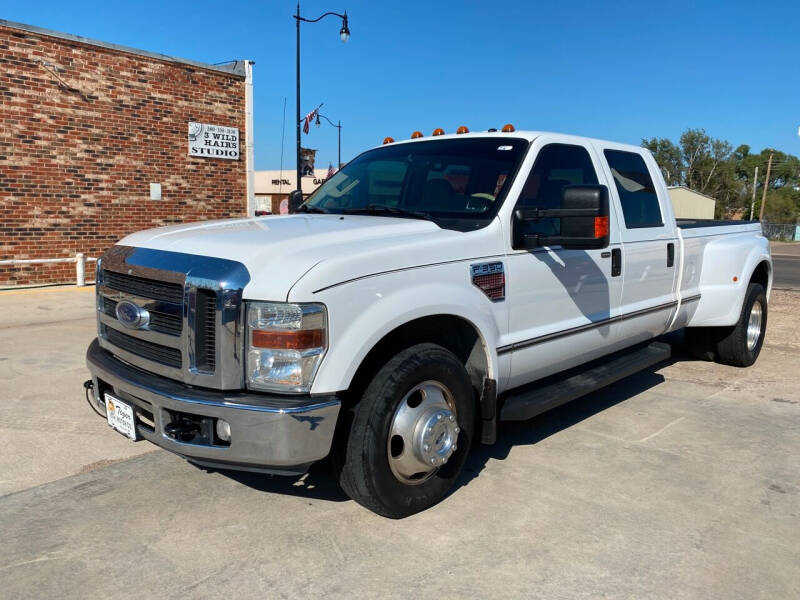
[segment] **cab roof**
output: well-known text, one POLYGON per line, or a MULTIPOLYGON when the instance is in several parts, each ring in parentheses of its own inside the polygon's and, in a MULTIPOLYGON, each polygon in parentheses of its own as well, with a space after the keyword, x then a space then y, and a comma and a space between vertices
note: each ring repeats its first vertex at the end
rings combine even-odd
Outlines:
MULTIPOLYGON (((641 152, 646 149, 640 146, 622 143, 613 141, 556 132, 540 131, 518 130, 511 132, 504 132, 499 131, 479 131, 459 134, 455 133, 434 136, 430 135, 411 139, 399 139, 389 142, 393 145, 400 144, 423 143, 427 141, 436 140, 480 138, 489 138, 493 137, 504 138, 517 138, 524 139, 530 142, 541 136, 558 136, 568 142, 579 143, 584 143, 588 142, 600 145, 612 145, 616 148, 626 148, 632 151, 641 152)), ((388 144, 380 144, 373 148, 378 148, 388 144)))

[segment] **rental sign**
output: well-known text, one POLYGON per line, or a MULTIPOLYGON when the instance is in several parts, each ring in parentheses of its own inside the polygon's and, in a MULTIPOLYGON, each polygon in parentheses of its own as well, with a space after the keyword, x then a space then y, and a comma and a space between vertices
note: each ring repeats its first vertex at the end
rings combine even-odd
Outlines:
POLYGON ((195 122, 188 122, 188 139, 189 145, 188 152, 190 156, 239 160, 239 128, 234 128, 195 122))

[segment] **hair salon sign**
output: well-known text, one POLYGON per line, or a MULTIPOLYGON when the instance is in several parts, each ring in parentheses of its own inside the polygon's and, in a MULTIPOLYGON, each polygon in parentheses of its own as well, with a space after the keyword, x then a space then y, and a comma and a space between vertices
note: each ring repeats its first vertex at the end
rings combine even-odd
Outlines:
POLYGON ((189 145, 188 154, 191 156, 239 160, 239 129, 196 122, 188 122, 188 139, 189 145))

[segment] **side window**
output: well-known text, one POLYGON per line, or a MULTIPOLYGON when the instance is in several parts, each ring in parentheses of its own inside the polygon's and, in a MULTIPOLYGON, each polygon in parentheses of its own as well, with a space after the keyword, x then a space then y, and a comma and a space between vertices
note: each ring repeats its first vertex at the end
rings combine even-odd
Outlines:
MULTIPOLYGON (((520 208, 559 208, 561 203, 561 193, 564 186, 577 184, 598 184, 598 179, 587 150, 581 146, 558 144, 549 144, 540 150, 533 167, 527 179, 516 206, 520 208)), ((560 235, 560 219, 549 218, 525 223, 525 234, 560 235)))
POLYGON ((651 176, 642 157, 636 153, 611 150, 605 150, 604 154, 611 170, 620 199, 626 227, 630 229, 636 228, 659 227, 664 226, 658 198, 651 176))

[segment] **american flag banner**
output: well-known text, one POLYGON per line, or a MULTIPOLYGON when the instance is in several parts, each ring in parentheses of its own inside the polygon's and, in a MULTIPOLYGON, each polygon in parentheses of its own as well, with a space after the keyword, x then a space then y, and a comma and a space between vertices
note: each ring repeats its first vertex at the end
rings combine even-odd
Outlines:
POLYGON ((311 122, 315 119, 319 109, 316 108, 305 116, 304 120, 303 129, 304 133, 307 134, 309 133, 309 127, 311 122))
POLYGON ((326 179, 330 179, 335 173, 335 171, 332 165, 332 163, 329 163, 329 167, 326 175, 326 179))

